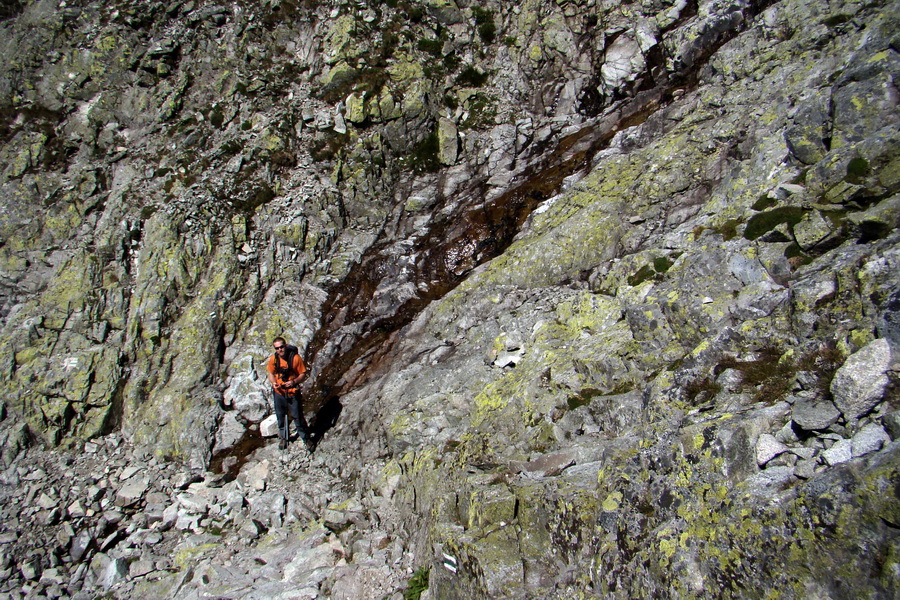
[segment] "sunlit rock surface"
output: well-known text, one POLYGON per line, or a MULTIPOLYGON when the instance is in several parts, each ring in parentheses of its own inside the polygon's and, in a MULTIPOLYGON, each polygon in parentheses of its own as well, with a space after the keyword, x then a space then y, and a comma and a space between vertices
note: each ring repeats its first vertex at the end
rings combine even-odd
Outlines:
POLYGON ((900 121, 900 6, 895 2, 521 2, 240 2, 14 2, 0 9, 0 389, 1 593, 11 597, 402 598, 426 586, 428 598, 891 598, 899 586, 898 413, 900 121), (262 367, 277 334, 300 346, 311 367, 304 398, 320 440, 312 456, 297 442, 284 453, 258 434, 270 402, 262 367))

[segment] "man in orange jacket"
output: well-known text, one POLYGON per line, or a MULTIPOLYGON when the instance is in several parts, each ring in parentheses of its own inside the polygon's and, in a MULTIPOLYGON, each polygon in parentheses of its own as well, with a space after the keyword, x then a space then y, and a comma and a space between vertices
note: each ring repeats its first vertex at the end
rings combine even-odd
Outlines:
POLYGON ((299 385, 305 376, 307 369, 296 347, 288 345, 283 337, 277 337, 273 342, 274 353, 270 358, 267 365, 268 378, 273 389, 274 407, 278 424, 281 449, 287 448, 289 439, 290 418, 294 418, 297 422, 300 435, 308 447, 310 442, 308 428, 302 411, 299 385))

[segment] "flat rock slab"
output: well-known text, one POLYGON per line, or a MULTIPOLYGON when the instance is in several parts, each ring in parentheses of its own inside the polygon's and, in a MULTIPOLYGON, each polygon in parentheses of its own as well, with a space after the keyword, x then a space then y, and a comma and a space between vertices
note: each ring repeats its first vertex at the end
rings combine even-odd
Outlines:
POLYGON ((150 481, 145 477, 129 479, 116 493, 115 502, 116 506, 127 507, 134 505, 142 498, 148 487, 150 481))
POLYGON ((807 431, 822 430, 826 429, 836 422, 840 418, 841 413, 831 401, 817 401, 810 399, 800 399, 792 406, 792 419, 794 423, 802 429, 807 431))

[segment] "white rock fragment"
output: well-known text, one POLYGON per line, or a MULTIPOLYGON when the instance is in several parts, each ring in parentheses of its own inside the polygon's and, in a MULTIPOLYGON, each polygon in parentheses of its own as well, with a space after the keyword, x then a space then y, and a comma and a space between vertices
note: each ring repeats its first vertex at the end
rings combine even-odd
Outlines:
POLYGON ((260 434, 264 437, 275 437, 278 433, 278 428, 276 415, 272 414, 265 418, 260 424, 260 434))

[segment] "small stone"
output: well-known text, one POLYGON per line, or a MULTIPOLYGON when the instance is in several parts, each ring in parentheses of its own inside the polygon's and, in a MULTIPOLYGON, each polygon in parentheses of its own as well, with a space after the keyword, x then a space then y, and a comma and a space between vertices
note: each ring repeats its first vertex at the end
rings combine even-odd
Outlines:
POLYGON ((129 479, 118 491, 115 498, 115 505, 122 507, 130 507, 140 501, 149 484, 148 478, 129 479))
POLYGON ((811 448, 803 447, 797 448, 791 448, 790 451, 802 460, 809 460, 813 458, 816 453, 815 449, 811 448))
POLYGON ((801 460, 795 466, 795 470, 794 474, 798 477, 804 479, 808 479, 814 476, 816 465, 816 460, 801 460))
POLYGON ((853 457, 851 440, 842 439, 823 452, 822 457, 828 465, 832 466, 850 461, 853 457))
POLYGON ((20 571, 24 579, 30 581, 35 581, 39 579, 41 575, 40 561, 36 558, 25 560, 20 566, 20 571))
POLYGON ((191 471, 192 472, 180 472, 174 476, 172 483, 175 489, 183 490, 187 488, 190 484, 202 481, 202 477, 199 473, 191 471))
POLYGON ((756 456, 757 464, 762 467, 777 456, 789 450, 787 446, 780 442, 772 434, 762 434, 759 438, 756 447, 756 456))
POLYGON ((40 577, 40 583, 47 585, 62 585, 68 582, 68 577, 64 576, 61 570, 56 567, 52 567, 43 571, 40 577))
POLYGON ((269 474, 270 464, 266 459, 244 470, 239 477, 244 482, 252 489, 262 492, 266 487, 266 480, 269 474))
POLYGON ((70 550, 70 556, 75 563, 82 559, 93 540, 93 536, 90 529, 83 529, 73 538, 70 550))
POLYGON ((202 517, 202 515, 180 512, 175 523, 175 528, 181 530, 188 530, 195 531, 199 530, 199 523, 202 517))
POLYGON ((778 441, 787 444, 795 444, 800 441, 796 433, 793 428, 793 423, 789 420, 775 436, 778 441))
POLYGON ((260 435, 263 437, 273 437, 278 435, 278 427, 276 415, 272 414, 265 418, 260 424, 260 435))
POLYGON ((119 476, 119 481, 124 481, 130 478, 142 469, 132 466, 128 466, 123 469, 119 476))
POLYGON ((177 496, 178 503, 189 512, 202 515, 207 513, 209 506, 208 502, 200 496, 189 493, 182 493, 177 496))
POLYGON ((117 584, 126 580, 128 573, 128 566, 126 561, 121 558, 115 558, 110 561, 103 573, 100 579, 101 585, 105 588, 110 588, 117 584))
POLYGON ((162 520, 160 523, 160 529, 166 530, 172 527, 177 522, 179 514, 179 508, 177 504, 173 504, 164 509, 162 520))
POLYGON ((240 532, 247 534, 253 540, 265 531, 265 527, 257 520, 248 518, 243 521, 240 528, 240 532))
POLYGON ((88 487, 86 494, 86 498, 88 502, 94 502, 99 500, 105 493, 105 489, 94 485, 88 487))
POLYGON ((832 227, 819 211, 815 210, 805 215, 801 221, 794 226, 793 231, 795 239, 800 247, 804 249, 808 249, 813 247, 827 237, 832 232, 832 227))
POLYGON ((80 518, 86 516, 86 511, 81 501, 77 500, 71 504, 67 508, 67 512, 70 518, 80 518))
POLYGON ((886 414, 883 419, 883 424, 886 431, 893 441, 900 438, 900 411, 893 411, 886 414))
POLYGON ((46 510, 55 507, 59 502, 45 493, 41 493, 41 494, 37 501, 37 505, 46 510))
POLYGON ((872 423, 862 428, 852 439, 852 455, 854 458, 880 450, 885 445, 890 443, 890 438, 882 426, 875 423, 872 423))
POLYGON ((226 514, 229 512, 242 510, 246 504, 246 499, 240 492, 232 491, 227 494, 225 498, 226 514))
POLYGON ((129 577, 131 578, 142 577, 156 570, 154 561, 145 559, 141 559, 131 563, 129 567, 129 577))

